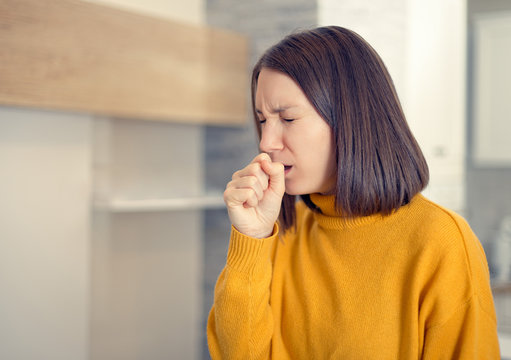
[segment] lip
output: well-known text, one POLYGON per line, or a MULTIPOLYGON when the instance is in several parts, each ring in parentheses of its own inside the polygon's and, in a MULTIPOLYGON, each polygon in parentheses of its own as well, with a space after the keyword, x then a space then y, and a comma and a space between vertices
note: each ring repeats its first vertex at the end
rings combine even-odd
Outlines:
POLYGON ((284 165, 284 170, 285 174, 287 174, 291 171, 292 167, 292 165, 284 165))

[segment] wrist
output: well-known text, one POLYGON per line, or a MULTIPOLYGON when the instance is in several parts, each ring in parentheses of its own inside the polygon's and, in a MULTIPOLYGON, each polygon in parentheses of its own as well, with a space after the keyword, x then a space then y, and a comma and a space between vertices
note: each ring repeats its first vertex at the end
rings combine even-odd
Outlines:
POLYGON ((259 239, 251 237, 239 232, 232 226, 231 236, 229 244, 226 263, 230 268, 249 275, 252 276, 258 277, 262 276, 262 270, 270 266, 270 253, 274 242, 272 237, 265 239, 259 239))
POLYGON ((266 229, 262 231, 246 231, 238 229, 235 225, 232 225, 235 230, 239 233, 248 237, 254 238, 257 239, 263 239, 268 238, 272 236, 276 233, 277 229, 277 227, 275 223, 270 229, 266 229))

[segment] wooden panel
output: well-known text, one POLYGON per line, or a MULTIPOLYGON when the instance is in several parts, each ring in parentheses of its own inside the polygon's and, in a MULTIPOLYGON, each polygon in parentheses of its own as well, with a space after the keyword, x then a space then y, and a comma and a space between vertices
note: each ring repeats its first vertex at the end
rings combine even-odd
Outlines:
POLYGON ((0 104, 86 112, 118 117, 201 123, 240 124, 245 122, 246 114, 248 81, 247 64, 247 41, 243 36, 230 32, 180 23, 136 14, 108 7, 75 0, 0 0, 0 104))

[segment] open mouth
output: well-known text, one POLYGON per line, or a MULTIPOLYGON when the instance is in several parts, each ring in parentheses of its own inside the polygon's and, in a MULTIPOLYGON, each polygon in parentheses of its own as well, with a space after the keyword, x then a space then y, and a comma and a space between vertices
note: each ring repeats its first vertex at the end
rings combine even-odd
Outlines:
POLYGON ((291 165, 284 165, 284 170, 286 174, 289 172, 292 167, 291 165))

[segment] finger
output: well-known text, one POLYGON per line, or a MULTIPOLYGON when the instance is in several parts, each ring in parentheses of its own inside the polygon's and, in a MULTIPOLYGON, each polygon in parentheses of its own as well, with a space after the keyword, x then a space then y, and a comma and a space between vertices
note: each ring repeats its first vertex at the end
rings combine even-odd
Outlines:
POLYGON ((269 154, 263 152, 263 153, 258 154, 251 162, 252 163, 262 163, 260 162, 267 160, 265 161, 272 161, 270 156, 269 155, 269 154))
POLYGON ((258 202, 257 195, 253 189, 246 189, 232 188, 230 189, 226 189, 224 193, 224 200, 225 204, 229 207, 234 207, 244 205, 246 204, 250 206, 257 206, 258 202))
POLYGON ((246 201, 243 205, 245 208, 256 207, 258 206, 259 202, 259 200, 256 195, 255 192, 252 192, 252 193, 248 195, 248 197, 246 201))
POLYGON ((285 180, 284 165, 279 162, 271 162, 266 160, 261 163, 262 170, 269 176, 269 187, 278 194, 283 194, 285 190, 285 180))
POLYGON ((251 163, 244 168, 238 171, 233 174, 232 179, 235 180, 244 177, 249 177, 253 176, 258 179, 263 191, 267 189, 268 185, 269 177, 263 170, 261 167, 261 163, 257 162, 253 162, 255 163, 251 163))
MULTIPOLYGON (((259 179, 255 176, 243 176, 245 177, 238 178, 233 180, 227 184, 227 188, 242 188, 253 189, 259 201, 262 199, 264 195, 263 185, 261 184, 259 179)), ((266 185, 267 188, 267 182, 266 185)))

